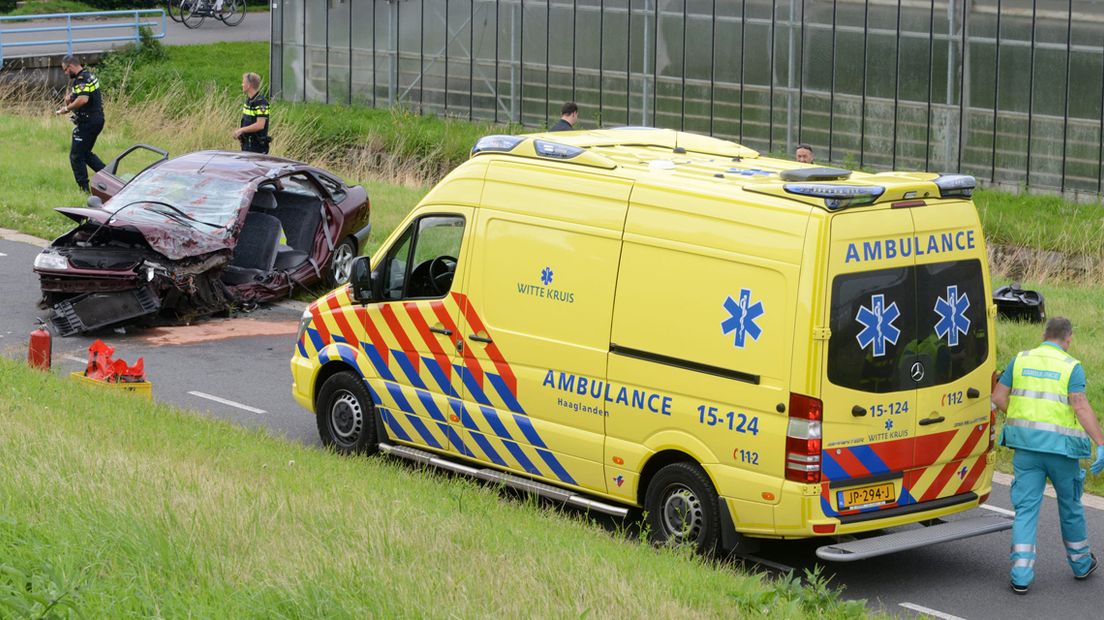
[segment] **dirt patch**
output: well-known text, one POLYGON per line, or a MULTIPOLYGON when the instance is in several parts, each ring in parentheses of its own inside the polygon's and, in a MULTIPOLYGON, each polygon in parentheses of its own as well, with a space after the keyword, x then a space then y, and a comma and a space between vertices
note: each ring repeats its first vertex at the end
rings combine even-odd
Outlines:
POLYGON ((194 325, 152 328, 142 333, 140 340, 152 346, 179 345, 187 345, 221 341, 235 338, 284 335, 295 336, 299 324, 297 320, 279 321, 235 318, 206 321, 194 325))
POLYGON ((989 261, 992 274, 1014 280, 1035 282, 1056 281, 1079 283, 1098 284, 1104 281, 1104 258, 1089 255, 1068 253, 1009 245, 989 244, 988 249, 989 261))

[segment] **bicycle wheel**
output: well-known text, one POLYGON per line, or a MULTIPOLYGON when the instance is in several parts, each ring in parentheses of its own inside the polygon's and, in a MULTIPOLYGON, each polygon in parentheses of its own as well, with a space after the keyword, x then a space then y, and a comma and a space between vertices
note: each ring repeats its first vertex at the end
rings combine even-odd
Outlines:
POLYGON ((186 27, 192 29, 198 28, 203 22, 205 18, 206 9, 203 0, 181 0, 179 6, 179 12, 181 20, 186 27))
POLYGON ((166 0, 166 14, 175 22, 180 23, 181 19, 175 3, 171 0, 166 0))
POLYGON ((232 27, 241 23, 245 17, 246 9, 246 5, 244 0, 225 0, 222 11, 217 17, 226 25, 232 27))

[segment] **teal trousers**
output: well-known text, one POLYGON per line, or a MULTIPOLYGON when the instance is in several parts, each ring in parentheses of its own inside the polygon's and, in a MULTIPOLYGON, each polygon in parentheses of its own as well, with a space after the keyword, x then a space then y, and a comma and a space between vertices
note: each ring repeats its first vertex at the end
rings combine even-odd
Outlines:
POLYGON ((1060 455, 1016 448, 1013 460, 1014 480, 1011 489, 1011 499, 1016 512, 1012 533, 1011 562, 1011 582, 1020 586, 1027 586, 1033 582, 1038 519, 1048 478, 1056 491, 1063 540, 1068 563, 1076 576, 1084 575, 1091 567, 1091 556, 1081 498, 1085 474, 1078 460, 1060 455))

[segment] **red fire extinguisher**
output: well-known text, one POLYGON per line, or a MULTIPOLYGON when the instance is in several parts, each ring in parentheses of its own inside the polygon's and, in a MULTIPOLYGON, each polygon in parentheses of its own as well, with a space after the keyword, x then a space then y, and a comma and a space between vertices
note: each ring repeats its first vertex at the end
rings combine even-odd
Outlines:
POLYGON ((50 369, 52 361, 52 347, 51 336, 44 323, 40 325, 38 328, 31 332, 28 350, 28 363, 31 367, 46 370, 50 369))

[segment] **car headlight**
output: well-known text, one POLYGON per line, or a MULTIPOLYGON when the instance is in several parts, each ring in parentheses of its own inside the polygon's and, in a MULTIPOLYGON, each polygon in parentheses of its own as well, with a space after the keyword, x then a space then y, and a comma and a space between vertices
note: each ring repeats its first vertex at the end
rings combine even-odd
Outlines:
POLYGON ((306 330, 313 318, 309 308, 304 311, 300 319, 297 331, 296 343, 299 343, 302 339, 306 330))
POLYGON ((46 270, 68 270, 69 264, 67 257, 61 255, 51 251, 46 250, 39 253, 34 260, 34 268, 46 270))

